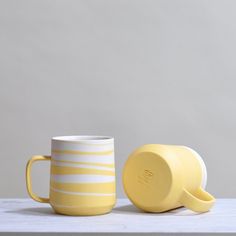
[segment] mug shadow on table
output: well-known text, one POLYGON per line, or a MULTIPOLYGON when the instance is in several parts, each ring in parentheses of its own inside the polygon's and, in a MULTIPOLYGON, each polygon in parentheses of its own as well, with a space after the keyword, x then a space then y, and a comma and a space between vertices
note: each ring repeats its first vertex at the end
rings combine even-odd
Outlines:
MULTIPOLYGON (((199 213, 193 212, 183 207, 171 210, 166 212, 160 213, 148 213, 140 210, 130 203, 129 205, 119 206, 121 207, 116 207, 112 210, 112 214, 117 214, 136 215, 141 215, 158 216, 163 216, 161 217, 168 216, 195 216, 200 214, 202 213, 199 213)), ((60 217, 64 215, 56 214, 50 206, 47 207, 36 207, 26 208, 12 211, 8 211, 5 213, 11 213, 23 215, 40 216, 49 216, 60 217)))
POLYGON ((32 207, 30 208, 26 208, 12 211, 8 211, 5 213, 11 213, 23 215, 40 216, 61 216, 57 214, 55 214, 55 213, 51 207, 32 207))
POLYGON ((134 205, 130 204, 128 205, 117 207, 115 207, 112 212, 116 214, 121 214, 138 215, 145 215, 149 214, 149 216, 186 216, 195 216, 203 213, 194 212, 187 209, 183 207, 178 208, 168 211, 160 213, 148 213, 137 208, 134 205))

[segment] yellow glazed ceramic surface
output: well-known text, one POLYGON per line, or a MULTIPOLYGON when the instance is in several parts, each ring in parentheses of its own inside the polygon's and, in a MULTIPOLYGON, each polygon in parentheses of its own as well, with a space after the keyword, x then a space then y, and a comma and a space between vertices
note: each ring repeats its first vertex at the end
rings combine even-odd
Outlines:
POLYGON ((129 157, 125 165, 123 172, 123 182, 125 191, 131 201, 139 208, 145 211, 152 212, 162 212, 182 206, 184 206, 196 212, 203 212, 207 211, 212 207, 215 200, 213 196, 206 192, 204 189, 206 182, 206 173, 205 166, 199 155, 191 149, 183 146, 149 144, 141 147, 134 151, 129 157))
POLYGON ((113 138, 96 136, 66 136, 64 137, 56 137, 52 139, 52 145, 51 156, 33 156, 27 164, 26 171, 26 180, 28 193, 36 201, 44 203, 49 203, 57 213, 69 215, 96 215, 110 212, 114 205, 116 200, 115 191, 115 177, 114 154, 114 142, 113 138), (50 198, 45 198, 39 197, 32 192, 31 178, 30 174, 32 164, 36 161, 44 161, 47 160, 51 162, 50 191, 50 198))

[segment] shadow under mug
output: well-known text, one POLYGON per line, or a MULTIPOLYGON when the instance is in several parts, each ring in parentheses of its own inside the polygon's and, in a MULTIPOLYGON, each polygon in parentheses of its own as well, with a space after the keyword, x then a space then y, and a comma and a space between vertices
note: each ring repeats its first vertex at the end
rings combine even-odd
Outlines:
POLYGON ((51 145, 51 156, 40 156, 42 155, 33 156, 28 162, 26 168, 26 183, 28 192, 31 198, 38 202, 49 203, 55 211, 57 213, 69 215, 95 215, 104 214, 110 212, 115 204, 116 200, 115 187, 114 143, 114 139, 111 137, 97 136, 63 136, 52 138, 51 145), (49 198, 43 198, 38 196, 32 192, 31 175, 31 166, 36 161, 50 161, 51 165, 50 174, 50 191, 49 198))
POLYGON ((204 212, 209 210, 213 205, 215 200, 212 195, 205 191, 207 176, 206 168, 204 163, 200 156, 193 150, 187 147, 183 146, 152 144, 147 144, 136 149, 129 157, 125 165, 123 172, 123 183, 125 191, 130 200, 139 208, 145 211, 152 212, 164 212, 178 207, 183 206, 197 212, 204 212))

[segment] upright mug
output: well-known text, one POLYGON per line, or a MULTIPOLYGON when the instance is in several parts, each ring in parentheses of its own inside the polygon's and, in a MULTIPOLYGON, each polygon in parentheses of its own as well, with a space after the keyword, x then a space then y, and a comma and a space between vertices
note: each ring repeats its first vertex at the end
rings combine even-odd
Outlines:
POLYGON ((28 161, 26 169, 26 179, 27 189, 30 197, 36 201, 44 203, 49 203, 55 211, 57 213, 68 215, 95 215, 104 214, 110 212, 115 204, 116 200, 115 187, 115 176, 114 153, 114 140, 112 137, 96 136, 63 136, 52 138, 51 145, 51 156, 34 156, 28 161), (32 192, 31 177, 31 166, 36 161, 44 161, 46 160, 50 161, 51 165, 50 184, 50 191, 49 198, 43 198, 38 196, 32 192))
POLYGON ((201 157, 193 150, 187 147, 183 146, 152 144, 147 144, 134 151, 129 157, 125 165, 123 173, 123 182, 125 191, 131 201, 139 208, 145 211, 152 212, 162 212, 182 206, 184 206, 196 212, 203 212, 207 211, 212 207, 215 200, 212 195, 205 191, 207 176, 206 167, 201 157))

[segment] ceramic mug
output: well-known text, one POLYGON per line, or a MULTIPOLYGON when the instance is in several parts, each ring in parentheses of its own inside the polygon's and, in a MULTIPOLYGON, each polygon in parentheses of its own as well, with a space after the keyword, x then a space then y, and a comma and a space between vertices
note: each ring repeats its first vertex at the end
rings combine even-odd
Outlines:
POLYGON ((207 211, 212 207, 215 200, 213 196, 206 192, 205 189, 207 178, 207 174, 205 165, 201 157, 193 150, 187 147, 183 146, 152 144, 147 144, 134 151, 129 157, 125 165, 123 172, 123 183, 125 191, 130 200, 139 208, 148 212, 162 212, 183 206, 197 212, 203 212, 207 211))
POLYGON ((28 161, 26 169, 26 180, 28 192, 31 198, 39 202, 45 203, 49 203, 55 211, 57 213, 69 215, 93 215, 104 214, 110 212, 114 205, 116 200, 115 191, 115 177, 114 154, 114 140, 112 137, 94 136, 63 136, 52 138, 51 145, 51 156, 34 156, 28 161), (31 166, 36 161, 44 161, 46 160, 50 161, 51 165, 50 182, 50 191, 49 198, 43 198, 38 196, 32 192, 31 177, 31 166))

